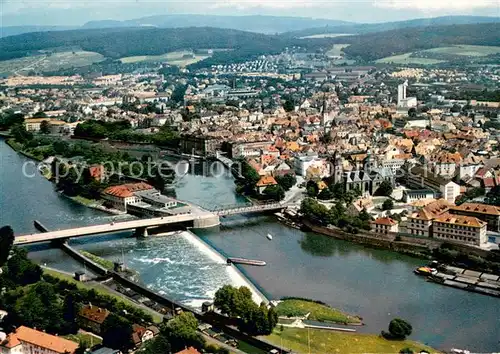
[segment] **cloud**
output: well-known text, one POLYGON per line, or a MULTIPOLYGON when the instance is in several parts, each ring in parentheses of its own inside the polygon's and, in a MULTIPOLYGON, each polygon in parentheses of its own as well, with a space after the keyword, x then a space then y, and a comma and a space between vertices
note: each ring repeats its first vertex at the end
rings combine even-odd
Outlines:
POLYGON ((396 9, 413 9, 423 11, 445 10, 456 11, 461 11, 485 8, 492 8, 499 7, 499 3, 498 0, 412 0, 374 0, 373 5, 377 7, 396 9))

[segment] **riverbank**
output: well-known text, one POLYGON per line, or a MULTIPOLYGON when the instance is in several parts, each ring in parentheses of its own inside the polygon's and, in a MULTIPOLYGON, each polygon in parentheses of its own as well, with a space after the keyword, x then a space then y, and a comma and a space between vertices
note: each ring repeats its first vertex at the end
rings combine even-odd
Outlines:
MULTIPOLYGON (((348 233, 338 228, 333 228, 315 225, 307 220, 302 220, 305 229, 324 235, 347 241, 378 248, 384 248, 393 251, 421 258, 428 259, 430 255, 430 248, 427 243, 423 243, 420 239, 413 241, 406 237, 400 241, 391 240, 384 235, 370 234, 368 232, 361 234, 354 234, 348 233)), ((438 247, 433 240, 425 240, 431 243, 436 247, 438 247)))
POLYGON ((329 306, 321 302, 306 299, 290 298, 281 299, 276 307, 277 316, 289 318, 300 317, 308 320, 329 323, 348 325, 362 325, 361 318, 357 316, 353 316, 340 311, 329 306))
MULTIPOLYGON (((117 301, 144 311, 147 308, 140 306, 134 302, 122 296, 120 296, 115 293, 110 289, 103 285, 99 283, 93 282, 82 282, 76 281, 73 277, 66 274, 62 272, 51 269, 43 268, 43 273, 51 276, 60 280, 66 281, 77 286, 77 288, 81 288, 87 290, 94 290, 98 293, 102 295, 108 296, 113 298, 117 301)), ((163 320, 162 316, 153 311, 147 311, 152 315, 154 323, 161 323, 163 320)))
POLYGON ((23 155, 24 156, 39 162, 43 161, 43 159, 34 155, 23 150, 23 146, 15 141, 13 138, 11 138, 6 140, 6 144, 18 153, 23 155))
POLYGON ((371 334, 351 333, 317 329, 283 328, 283 331, 276 329, 271 335, 261 338, 264 340, 288 350, 298 353, 397 353, 406 348, 410 348, 415 354, 425 350, 430 353, 439 353, 435 349, 411 340, 395 341, 385 339, 379 335, 371 334))

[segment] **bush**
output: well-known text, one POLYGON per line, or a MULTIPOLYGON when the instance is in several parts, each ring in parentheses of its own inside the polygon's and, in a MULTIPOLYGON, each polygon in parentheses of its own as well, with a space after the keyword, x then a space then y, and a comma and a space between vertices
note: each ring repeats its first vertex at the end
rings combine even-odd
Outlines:
POLYGON ((381 333, 384 338, 389 339, 403 340, 412 333, 412 327, 409 323, 404 320, 397 318, 390 321, 389 328, 389 332, 383 331, 381 333))

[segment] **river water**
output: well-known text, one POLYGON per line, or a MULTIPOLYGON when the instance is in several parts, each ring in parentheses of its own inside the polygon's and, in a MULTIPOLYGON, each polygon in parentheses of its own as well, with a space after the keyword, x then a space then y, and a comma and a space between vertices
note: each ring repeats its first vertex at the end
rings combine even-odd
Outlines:
MULTIPOLYGON (((429 283, 412 274, 412 270, 423 261, 384 250, 372 249, 319 235, 292 229, 275 222, 273 218, 264 216, 250 217, 239 216, 224 219, 220 229, 197 231, 197 235, 225 255, 262 259, 268 263, 265 267, 240 266, 241 270, 270 298, 296 296, 317 299, 349 312, 362 316, 366 325, 358 330, 375 333, 386 328, 389 321, 396 316, 407 319, 415 328, 411 338, 441 349, 459 347, 480 352, 490 352, 500 350, 500 301, 495 298, 429 283), (266 240, 267 232, 273 235, 273 241, 266 240)), ((178 235, 139 241, 129 237, 128 232, 100 237, 85 238, 71 241, 76 248, 88 250, 111 260, 124 259, 127 265, 139 271, 142 281, 152 288, 185 303, 196 305, 211 297, 217 288, 224 284, 239 284, 237 275, 231 273, 205 249, 188 237, 178 235)), ((54 192, 51 183, 37 175, 32 178, 23 177, 22 166, 28 160, 14 152, 0 139, 0 225, 10 224, 17 233, 34 232, 32 223, 35 218, 52 229, 81 225, 104 223, 116 218, 78 205, 54 192)), ((214 177, 199 175, 186 175, 177 185, 177 197, 208 207, 214 207, 245 202, 232 192, 234 185, 230 176, 214 177)), ((46 245, 30 247, 33 260, 67 271, 79 270, 79 265, 61 252, 46 245)))

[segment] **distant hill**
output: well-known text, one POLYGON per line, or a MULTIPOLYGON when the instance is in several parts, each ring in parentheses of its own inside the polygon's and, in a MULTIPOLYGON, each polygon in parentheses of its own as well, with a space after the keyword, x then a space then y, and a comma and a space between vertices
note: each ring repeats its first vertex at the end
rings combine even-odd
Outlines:
POLYGON ((0 28, 0 38, 10 36, 17 35, 25 33, 33 32, 52 31, 62 31, 74 29, 78 27, 62 26, 5 26, 0 28))
POLYGON ((250 15, 248 16, 228 16, 206 15, 158 15, 123 21, 92 21, 84 24, 83 28, 133 27, 146 26, 152 26, 162 28, 204 27, 226 28, 260 33, 273 34, 314 27, 348 25, 353 23, 339 20, 321 19, 317 19, 301 17, 267 16, 250 15))
POLYGON ((293 42, 275 35, 267 35, 243 31, 206 27, 190 27, 165 29, 155 28, 121 28, 76 30, 27 33, 16 36, 0 38, 0 60, 22 57, 34 52, 59 47, 78 47, 83 50, 96 52, 113 59, 130 56, 147 55, 157 55, 183 49, 222 48, 232 49, 231 55, 239 55, 239 51, 243 51, 248 56, 279 52, 293 42))
POLYGON ((437 26, 452 25, 477 24, 482 23, 500 23, 500 17, 472 16, 445 16, 443 17, 427 18, 415 19, 403 21, 368 24, 351 24, 336 26, 327 25, 327 26, 297 30, 285 33, 283 33, 283 36, 294 37, 304 37, 313 35, 341 33, 360 34, 386 31, 405 28, 437 26))
POLYGON ((500 46, 500 22, 498 23, 491 23, 460 25, 439 26, 408 28, 338 38, 334 38, 333 41, 352 44, 343 50, 349 58, 370 61, 394 55, 444 46, 458 44, 500 46))

